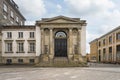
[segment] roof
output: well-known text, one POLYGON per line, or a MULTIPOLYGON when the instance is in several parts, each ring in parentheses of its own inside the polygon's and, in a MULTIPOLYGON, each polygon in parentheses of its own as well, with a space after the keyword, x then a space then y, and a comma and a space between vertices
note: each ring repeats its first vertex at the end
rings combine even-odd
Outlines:
POLYGON ((120 29, 120 26, 118 26, 118 27, 112 30, 98 38, 93 40, 93 41, 90 42, 90 44, 95 41, 102 38, 111 33, 119 29, 120 29))
POLYGON ((86 23, 87 25, 86 20, 80 20, 80 18, 72 18, 64 16, 60 16, 62 15, 50 18, 42 18, 42 20, 36 21, 37 24, 46 23, 78 23, 85 24, 86 26, 86 23), (67 21, 64 22, 51 22, 59 19, 63 19, 67 21), (65 22, 68 21, 70 22, 65 22))
POLYGON ((19 10, 19 8, 17 4, 13 1, 13 5, 10 0, 4 0, 7 1, 12 8, 25 20, 26 20, 24 16, 23 16, 19 10))
POLYGON ((7 26, 2 26, 1 29, 35 29, 35 25, 5 25, 7 26))

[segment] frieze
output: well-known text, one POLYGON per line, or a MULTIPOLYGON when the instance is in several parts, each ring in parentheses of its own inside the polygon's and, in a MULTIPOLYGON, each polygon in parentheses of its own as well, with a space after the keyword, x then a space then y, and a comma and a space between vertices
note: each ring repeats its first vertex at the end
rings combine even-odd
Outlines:
POLYGON ((45 24, 40 26, 42 28, 81 28, 83 27, 79 24, 51 24, 47 25, 49 24, 45 24))

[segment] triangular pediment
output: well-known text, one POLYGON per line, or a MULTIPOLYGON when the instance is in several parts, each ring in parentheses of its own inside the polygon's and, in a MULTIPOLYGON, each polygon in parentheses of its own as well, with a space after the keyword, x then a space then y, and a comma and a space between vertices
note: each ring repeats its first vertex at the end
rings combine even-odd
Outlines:
POLYGON ((71 18, 63 16, 56 16, 58 17, 48 18, 44 18, 40 21, 43 22, 48 22, 55 23, 53 22, 57 23, 61 23, 72 22, 80 22, 80 19, 78 18, 71 18))

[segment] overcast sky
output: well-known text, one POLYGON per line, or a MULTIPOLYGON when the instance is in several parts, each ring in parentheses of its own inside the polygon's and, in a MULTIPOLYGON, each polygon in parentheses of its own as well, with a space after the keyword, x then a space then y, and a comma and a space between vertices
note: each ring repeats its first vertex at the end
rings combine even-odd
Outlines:
POLYGON ((24 16, 27 19, 26 24, 34 24, 36 20, 40 20, 42 18, 48 17, 52 17, 56 16, 61 15, 69 17, 76 17, 80 18, 84 20, 87 20, 87 24, 88 23, 86 32, 87 34, 87 47, 86 52, 89 52, 89 42, 95 39, 115 28, 119 26, 120 24, 120 9, 119 4, 120 6, 120 0, 14 0, 18 5, 21 12, 24 16))

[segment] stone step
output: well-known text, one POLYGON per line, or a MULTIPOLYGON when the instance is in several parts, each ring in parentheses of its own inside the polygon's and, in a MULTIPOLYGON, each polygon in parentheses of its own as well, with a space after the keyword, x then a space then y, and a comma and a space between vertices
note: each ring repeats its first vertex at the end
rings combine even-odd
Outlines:
POLYGON ((68 63, 69 61, 67 57, 55 57, 53 61, 53 63, 68 63))

